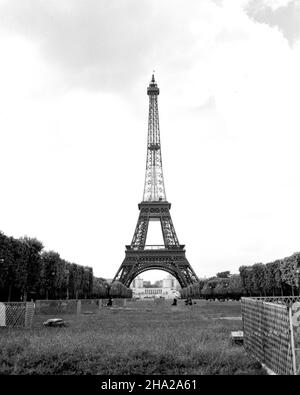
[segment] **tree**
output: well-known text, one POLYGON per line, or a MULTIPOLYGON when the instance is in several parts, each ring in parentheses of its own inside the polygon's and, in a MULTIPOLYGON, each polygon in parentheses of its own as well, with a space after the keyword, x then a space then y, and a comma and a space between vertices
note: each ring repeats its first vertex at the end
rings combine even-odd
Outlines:
POLYGON ((0 233, 0 268, 1 266, 0 275, 0 281, 2 285, 3 289, 7 291, 7 300, 9 301, 11 300, 13 284, 14 284, 16 276, 16 269, 14 263, 14 238, 5 236, 3 233, 0 233))
POLYGON ((181 299, 182 298, 187 298, 187 287, 183 287, 185 288, 181 288, 179 292, 180 292, 181 299))
POLYGON ((193 289, 193 296, 199 298, 201 297, 201 291, 203 288, 206 282, 206 280, 201 279, 196 283, 195 283, 192 285, 193 289))
POLYGON ((61 286, 61 296, 59 297, 62 297, 62 295, 67 299, 69 299, 69 287, 70 271, 70 267, 69 269, 70 264, 66 260, 62 259, 61 260, 63 267, 62 277, 61 286))
POLYGON ((252 270, 251 266, 241 266, 239 269, 240 274, 243 288, 245 289, 247 294, 251 296, 253 292, 252 274, 252 270))
POLYGON ((283 295, 283 286, 282 275, 281 266, 282 260, 277 260, 273 262, 274 268, 274 278, 277 290, 280 290, 281 295, 283 295))
POLYGON ((230 271, 225 271, 217 273, 217 277, 220 278, 229 278, 230 276, 230 271))
POLYGON ((18 269, 18 274, 22 273, 21 277, 19 277, 19 281, 23 294, 23 300, 26 301, 27 299, 27 292, 32 292, 36 293, 38 291, 40 284, 40 278, 42 270, 42 264, 41 253, 43 249, 43 245, 40 241, 35 238, 24 237, 18 240, 16 244, 21 244, 20 249, 19 260, 20 258, 19 264, 23 265, 23 267, 18 269))
POLYGON ((14 286, 18 289, 19 293, 19 298, 21 297, 25 301, 27 300, 28 280, 29 276, 28 269, 28 264, 30 256, 30 248, 24 243, 20 240, 14 239, 12 240, 13 252, 13 256, 15 271, 15 275, 14 286))
POLYGON ((266 294, 266 266, 261 263, 257 263, 252 266, 253 276, 252 274, 253 288, 254 292, 259 293, 261 297, 263 293, 265 296, 266 294))
POLYGON ((216 277, 214 277, 209 279, 208 279, 206 283, 203 287, 201 291, 201 294, 207 298, 209 297, 210 298, 214 296, 214 290, 217 285, 220 281, 220 279, 216 277))
POLYGON ((59 282, 58 280, 59 272, 60 255, 53 251, 42 252, 42 285, 45 291, 47 300, 50 293, 52 297, 56 297, 57 286, 59 282))
POLYGON ((82 296, 83 295, 84 283, 84 267, 80 265, 76 265, 77 267, 77 287, 77 298, 82 296))
POLYGON ((271 262, 266 264, 266 291, 268 294, 272 294, 274 297, 276 290, 276 280, 275 276, 276 270, 276 262, 271 262))
POLYGON ((91 296, 93 287, 93 273, 92 268, 88 267, 84 267, 83 278, 83 289, 84 297, 87 298, 91 296))
POLYGON ((245 294, 246 294, 246 291, 244 287, 243 286, 241 276, 238 274, 232 274, 229 280, 228 289, 228 295, 233 298, 239 298, 245 294))
POLYGON ((68 294, 70 298, 76 298, 75 294, 76 286, 76 265, 71 263, 68 263, 66 268, 68 272, 68 294))
POLYGON ((103 282, 98 278, 94 277, 93 280, 92 298, 93 297, 99 298, 103 296, 99 296, 102 294, 102 288, 104 287, 103 282))
POLYGON ((281 273, 282 281, 284 285, 289 287, 293 296, 294 296, 294 289, 298 287, 298 275, 296 270, 297 270, 299 259, 299 253, 294 253, 292 256, 284 258, 282 261, 281 266, 281 273))
POLYGON ((109 292, 109 296, 117 298, 130 298, 132 295, 132 291, 123 284, 121 282, 115 281, 110 285, 109 292))
POLYGON ((229 279, 227 278, 219 278, 218 276, 219 281, 216 284, 213 290, 214 297, 215 296, 223 299, 228 297, 228 291, 229 279))
POLYGON ((54 291, 54 296, 57 297, 62 298, 63 291, 64 285, 65 287, 66 273, 66 261, 64 260, 59 256, 56 262, 56 269, 54 285, 55 290, 54 291))

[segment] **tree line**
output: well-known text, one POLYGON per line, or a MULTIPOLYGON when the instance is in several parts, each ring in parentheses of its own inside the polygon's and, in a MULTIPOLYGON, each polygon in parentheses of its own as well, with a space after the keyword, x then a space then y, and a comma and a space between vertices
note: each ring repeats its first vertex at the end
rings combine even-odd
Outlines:
POLYGON ((183 298, 190 297, 196 297, 210 299, 214 298, 223 299, 238 299, 243 296, 294 296, 300 294, 299 278, 300 274, 300 253, 294 253, 293 255, 264 264, 258 263, 248 266, 241 266, 239 269, 239 274, 232 274, 228 271, 219 273, 214 277, 207 279, 200 279, 199 283, 193 284, 181 290, 181 295, 183 298))
MULTIPOLYGON (((17 239, 12 237, 8 237, 4 233, 0 232, 0 300, 5 301, 24 301, 32 299, 71 299, 108 297, 111 286, 102 278, 96 278, 93 274, 93 269, 88 266, 84 266, 69 262, 60 257, 59 253, 52 251, 45 251, 42 242, 34 238, 25 237, 17 239)), ((130 297, 128 289, 122 285, 115 284, 112 290, 115 297, 130 297)))
POLYGON ((132 289, 128 288, 123 284, 121 282, 115 281, 113 283, 109 284, 105 279, 101 278, 95 278, 94 276, 93 289, 93 297, 102 298, 110 298, 108 297, 117 298, 132 298, 132 289))
POLYGON ((239 268, 241 279, 245 294, 249 296, 290 296, 299 295, 300 257, 300 253, 298 252, 286 258, 276 260, 267 264, 257 263, 251 266, 242 266, 239 268))
POLYGON ((232 274, 228 271, 219 273, 214 277, 207 279, 200 279, 198 283, 193 284, 181 289, 180 292, 182 298, 192 297, 196 298, 215 299, 215 298, 222 299, 238 299, 244 295, 244 291, 240 274, 232 274))

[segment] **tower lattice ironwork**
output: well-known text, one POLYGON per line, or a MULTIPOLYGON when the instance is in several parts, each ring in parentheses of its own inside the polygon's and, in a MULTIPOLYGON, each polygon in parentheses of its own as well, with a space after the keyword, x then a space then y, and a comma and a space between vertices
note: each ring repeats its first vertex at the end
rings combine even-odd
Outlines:
POLYGON ((145 182, 144 189, 143 201, 156 201, 161 200, 165 202, 166 198, 163 175, 161 153, 159 119, 157 95, 159 95, 159 88, 158 88, 153 75, 149 86, 147 89, 147 93, 149 96, 149 105, 148 128, 147 153, 145 182))
POLYGON ((138 220, 131 244, 126 246, 125 257, 113 281, 119 281, 128 287, 136 276, 145 271, 154 269, 158 269, 166 271, 174 276, 178 281, 182 287, 199 281, 185 255, 185 246, 179 243, 171 217, 170 212, 171 205, 166 199, 162 165, 159 122, 158 101, 159 90, 153 74, 151 81, 147 89, 147 93, 149 97, 149 106, 148 129, 147 150, 146 171, 143 198, 143 201, 138 205, 140 212, 138 220), (160 221, 164 245, 146 245, 146 241, 149 223, 151 221, 160 221))

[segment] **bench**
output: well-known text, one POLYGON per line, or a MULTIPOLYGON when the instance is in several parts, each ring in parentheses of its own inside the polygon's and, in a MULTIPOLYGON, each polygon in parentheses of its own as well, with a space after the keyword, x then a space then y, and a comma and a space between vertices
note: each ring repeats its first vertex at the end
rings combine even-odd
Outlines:
POLYGON ((231 344, 243 344, 244 337, 243 336, 243 331, 232 331, 231 334, 231 344))

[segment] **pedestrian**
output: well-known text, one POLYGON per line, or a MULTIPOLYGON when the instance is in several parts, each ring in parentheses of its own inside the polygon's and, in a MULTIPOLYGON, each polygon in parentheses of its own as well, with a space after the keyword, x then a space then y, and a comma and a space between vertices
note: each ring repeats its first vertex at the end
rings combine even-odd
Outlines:
POLYGON ((109 297, 109 299, 107 303, 107 307, 108 305, 109 307, 113 305, 112 304, 113 302, 111 297, 109 297))

